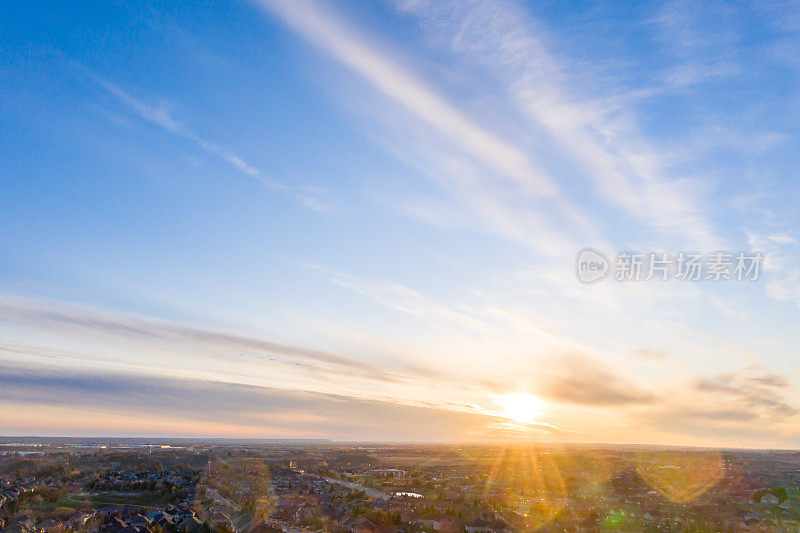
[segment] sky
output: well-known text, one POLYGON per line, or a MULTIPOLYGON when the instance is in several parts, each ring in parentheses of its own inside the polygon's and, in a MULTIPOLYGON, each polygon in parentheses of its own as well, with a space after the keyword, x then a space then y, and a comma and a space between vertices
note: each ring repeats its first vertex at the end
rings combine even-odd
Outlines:
POLYGON ((696 446, 800 448, 800 242, 800 150, 800 11, 796 3, 584 2, 473 0, 282 1, 134 2, 5 2, 0 13, 0 435, 233 437, 476 442, 516 441, 638 443, 696 446), (680 280, 675 261, 667 279, 616 280, 621 254, 762 255, 756 279, 680 280), (576 257, 588 247, 609 261, 606 278, 587 284, 576 277, 576 257))

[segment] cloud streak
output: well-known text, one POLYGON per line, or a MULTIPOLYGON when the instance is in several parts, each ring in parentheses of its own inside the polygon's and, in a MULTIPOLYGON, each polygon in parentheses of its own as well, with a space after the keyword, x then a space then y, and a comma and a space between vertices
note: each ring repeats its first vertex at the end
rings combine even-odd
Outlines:
POLYGON ((549 358, 543 365, 542 380, 540 392, 551 399, 561 402, 586 406, 639 406, 652 403, 656 398, 653 394, 643 390, 636 384, 613 371, 596 359, 580 354, 566 354, 549 358))
POLYGON ((440 301, 401 284, 384 281, 379 281, 337 272, 315 265, 305 265, 314 270, 322 273, 335 284, 399 311, 425 319, 454 324, 484 333, 492 333, 497 331, 492 325, 465 312, 457 310, 440 301))
POLYGON ((698 380, 695 385, 696 390, 719 398, 726 403, 732 403, 740 407, 740 411, 747 412, 754 410, 775 418, 793 417, 800 413, 797 408, 786 401, 783 396, 789 388, 789 381, 784 377, 771 374, 754 374, 740 372, 724 374, 698 380))
MULTIPOLYGON (((379 93, 404 110, 420 124, 424 125, 434 132, 435 141, 420 139, 419 145, 411 147, 405 139, 401 151, 417 151, 416 155, 400 155, 413 166, 418 166, 422 158, 423 171, 439 184, 445 181, 449 192, 489 221, 496 232, 518 241, 536 245, 538 252, 552 255, 554 247, 548 244, 569 242, 559 226, 570 225, 585 231, 588 226, 584 216, 569 202, 556 182, 531 155, 500 135, 481 125, 428 82, 422 79, 370 40, 364 33, 341 21, 338 16, 314 0, 287 2, 271 0, 253 0, 256 4, 278 17, 288 26, 365 81, 379 93), (522 195, 528 200, 522 217, 519 206, 513 207, 522 195)), ((406 125, 402 136, 406 138, 408 129, 417 129, 406 125)), ((378 114, 387 115, 385 107, 378 114)))
POLYGON ((162 348, 179 345, 227 357, 244 353, 257 357, 269 357, 278 362, 289 364, 300 363, 320 371, 338 371, 377 379, 390 380, 399 379, 388 372, 361 361, 329 352, 284 344, 253 336, 139 316, 97 310, 89 308, 21 298, 5 298, 0 304, 0 322, 21 325, 45 331, 52 335, 60 332, 96 340, 108 340, 155 344, 162 348))
POLYGON ((297 200, 308 208, 318 212, 331 213, 335 211, 332 202, 324 199, 319 195, 326 192, 318 188, 316 190, 306 187, 290 186, 265 176, 259 169, 246 162, 243 158, 229 148, 202 138, 173 117, 168 107, 163 103, 155 104, 136 98, 117 85, 91 72, 90 77, 101 87, 141 118, 178 137, 188 140, 204 151, 222 160, 243 174, 257 180, 271 190, 285 194, 297 200))
POLYGON ((259 4, 279 16, 292 28, 367 80, 380 91, 401 104, 415 115, 429 123, 462 149, 474 155, 504 176, 520 183, 537 196, 549 198, 558 196, 558 189, 550 177, 546 175, 524 154, 514 146, 478 125, 444 98, 413 75, 381 53, 359 33, 347 27, 328 12, 324 12, 320 5, 308 0, 288 2, 261 0, 259 4))
POLYGON ((482 0, 474 2, 445 2, 421 0, 397 0, 398 7, 425 20, 424 27, 434 29, 439 40, 446 35, 453 51, 491 72, 506 85, 508 94, 530 118, 560 144, 565 151, 579 157, 594 182, 596 191, 608 201, 623 208, 630 214, 670 235, 680 236, 696 246, 716 244, 718 240, 704 211, 684 181, 667 179, 658 150, 641 141, 644 136, 634 125, 629 111, 625 120, 610 115, 610 111, 585 98, 573 88, 568 74, 570 65, 551 54, 543 39, 544 29, 515 4, 501 0, 482 0))
MULTIPOLYGON (((377 435, 386 440, 447 440, 458 434, 463 438, 484 436, 484 425, 493 418, 476 413, 353 398, 344 395, 324 394, 245 385, 212 380, 182 379, 142 374, 68 370, 0 364, 0 404, 10 416, 4 417, 4 430, 25 423, 13 413, 23 411, 20 406, 43 412, 53 409, 65 409, 69 413, 83 411, 84 424, 71 428, 73 434, 91 430, 94 420, 111 426, 115 418, 125 415, 135 415, 139 420, 137 426, 128 428, 129 435, 159 434, 158 420, 175 420, 186 433, 180 436, 321 436, 346 440, 371 440, 377 435), (221 427, 226 433, 218 433, 221 427)), ((176 436, 175 430, 161 435, 176 436)))

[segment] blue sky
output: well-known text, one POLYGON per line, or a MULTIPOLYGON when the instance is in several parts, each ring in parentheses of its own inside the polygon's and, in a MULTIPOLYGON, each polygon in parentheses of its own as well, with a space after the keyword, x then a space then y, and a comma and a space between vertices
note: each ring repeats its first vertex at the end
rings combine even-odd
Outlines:
POLYGON ((254 0, 210 3, 11 3, 0 8, 0 126, 0 296, 0 363, 4 378, 2 434, 86 434, 260 436, 316 436, 349 439, 460 440, 527 439, 785 447, 800 446, 796 326, 800 301, 797 150, 800 127, 800 10, 787 4, 603 3, 397 0, 352 2, 254 0), (611 257, 620 252, 762 252, 766 260, 757 282, 579 282, 575 276, 575 255, 588 245, 611 257), (503 399, 521 390, 542 400, 536 423, 520 425, 502 414, 503 399), (210 390, 219 400, 190 402, 210 390), (386 427, 387 412, 405 424, 386 427))

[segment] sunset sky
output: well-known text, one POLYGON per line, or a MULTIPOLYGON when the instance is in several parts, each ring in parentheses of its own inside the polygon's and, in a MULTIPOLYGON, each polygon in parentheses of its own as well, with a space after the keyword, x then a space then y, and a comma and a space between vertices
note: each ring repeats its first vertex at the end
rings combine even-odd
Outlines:
POLYGON ((797 3, 615 3, 416 0, 270 0, 162 3, 136 2, 4 2, 0 16, 0 435, 192 436, 427 441, 523 440, 797 448, 800 442, 800 13, 797 3), (576 255, 587 246, 611 258, 622 252, 763 253, 764 261, 757 281, 602 280, 589 286, 576 279, 576 255))

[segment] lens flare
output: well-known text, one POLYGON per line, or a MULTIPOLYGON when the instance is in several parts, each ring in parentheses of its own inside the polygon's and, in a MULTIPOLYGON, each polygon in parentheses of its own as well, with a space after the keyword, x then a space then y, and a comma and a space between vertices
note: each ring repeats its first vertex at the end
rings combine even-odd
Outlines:
POLYGON ((636 453, 631 456, 641 477, 665 498, 675 502, 688 502, 703 494, 722 480, 725 475, 724 464, 720 453, 715 451, 705 452, 693 452, 685 451, 680 453, 672 452, 646 452, 636 453))

